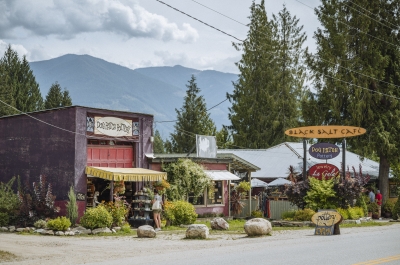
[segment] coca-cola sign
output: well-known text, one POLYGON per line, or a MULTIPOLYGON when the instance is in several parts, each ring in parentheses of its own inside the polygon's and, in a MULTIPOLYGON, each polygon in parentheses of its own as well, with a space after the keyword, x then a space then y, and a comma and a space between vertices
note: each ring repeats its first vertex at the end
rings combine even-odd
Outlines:
POLYGON ((309 149, 309 154, 313 157, 318 159, 322 159, 326 160, 327 159, 331 159, 337 157, 340 153, 340 148, 337 146, 333 144, 329 143, 319 143, 312 145, 309 149))
POLYGON ((311 167, 309 170, 308 176, 316 178, 320 180, 325 179, 330 179, 334 177, 337 177, 340 173, 338 168, 334 165, 326 163, 320 163, 322 164, 317 164, 311 167))

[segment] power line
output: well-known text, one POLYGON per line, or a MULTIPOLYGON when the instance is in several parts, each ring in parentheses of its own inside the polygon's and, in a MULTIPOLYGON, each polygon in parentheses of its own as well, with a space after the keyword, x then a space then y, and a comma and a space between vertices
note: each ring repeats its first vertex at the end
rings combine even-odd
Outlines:
MULTIPOLYGON (((207 112, 212 109, 216 107, 224 102, 228 100, 229 99, 226 99, 220 102, 208 109, 205 111, 207 112)), ((160 123, 175 122, 179 120, 171 120, 169 121, 153 121, 156 123, 160 123)))
POLYGON ((155 0, 179 12, 201 23, 218 31, 239 41, 243 42, 244 41, 230 34, 215 27, 209 24, 186 13, 162 1, 158 0, 155 0))

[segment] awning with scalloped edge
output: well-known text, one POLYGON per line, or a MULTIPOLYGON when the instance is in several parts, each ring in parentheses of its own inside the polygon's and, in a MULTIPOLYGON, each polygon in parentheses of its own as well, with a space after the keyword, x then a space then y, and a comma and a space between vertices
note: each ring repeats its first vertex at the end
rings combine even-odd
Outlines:
POLYGON ((85 173, 90 177, 96 177, 109 180, 120 181, 124 180, 125 181, 139 182, 140 181, 158 181, 163 179, 167 180, 167 173, 165 172, 156 171, 142 168, 120 168, 98 167, 92 167, 86 166, 85 173))

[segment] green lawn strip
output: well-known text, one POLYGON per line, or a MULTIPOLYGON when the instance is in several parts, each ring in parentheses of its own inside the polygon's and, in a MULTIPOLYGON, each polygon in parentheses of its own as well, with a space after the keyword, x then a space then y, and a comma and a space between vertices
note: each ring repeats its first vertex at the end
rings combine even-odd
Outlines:
POLYGON ((5 262, 11 261, 17 259, 17 256, 7 251, 4 251, 0 250, 0 263, 5 262))

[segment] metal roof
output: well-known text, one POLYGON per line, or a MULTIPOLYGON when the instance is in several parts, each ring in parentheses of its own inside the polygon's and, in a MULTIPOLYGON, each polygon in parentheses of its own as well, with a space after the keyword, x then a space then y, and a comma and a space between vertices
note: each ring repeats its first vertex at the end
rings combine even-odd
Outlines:
MULTIPOLYGON (((268 178, 273 179, 281 177, 286 178, 289 174, 288 169, 291 165, 301 174, 303 166, 303 143, 286 142, 267 149, 218 149, 218 155, 226 153, 233 154, 255 165, 261 169, 252 173, 251 176, 257 178, 268 178)), ((352 167, 353 165, 358 173, 359 169, 361 163, 363 175, 367 173, 375 180, 379 174, 379 163, 366 158, 362 160, 361 156, 349 151, 346 151, 346 168, 349 167, 352 173, 352 167)), ((307 170, 313 165, 326 162, 326 160, 322 160, 311 157, 308 153, 308 150, 311 145, 307 143, 307 170)), ((342 155, 340 155, 335 158, 327 160, 327 162, 336 166, 341 170, 342 155)), ((343 149, 340 147, 341 153, 343 149)))

